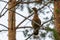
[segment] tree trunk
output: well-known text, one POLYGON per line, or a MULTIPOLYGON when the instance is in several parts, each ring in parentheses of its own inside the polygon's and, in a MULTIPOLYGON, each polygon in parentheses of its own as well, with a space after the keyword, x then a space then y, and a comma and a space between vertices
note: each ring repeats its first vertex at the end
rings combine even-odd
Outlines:
POLYGON ((54 0, 54 11, 55 23, 55 28, 59 36, 58 40, 60 40, 60 0, 58 1, 59 0, 54 0))
MULTIPOLYGON (((15 7, 10 10, 14 10, 12 11, 10 11, 9 9, 8 14, 8 29, 9 27, 8 32, 8 40, 16 40, 16 33, 15 22, 15 13, 13 11, 15 11, 15 7)), ((16 4, 16 0, 8 0, 10 1, 8 5, 8 9, 12 7, 16 4)))

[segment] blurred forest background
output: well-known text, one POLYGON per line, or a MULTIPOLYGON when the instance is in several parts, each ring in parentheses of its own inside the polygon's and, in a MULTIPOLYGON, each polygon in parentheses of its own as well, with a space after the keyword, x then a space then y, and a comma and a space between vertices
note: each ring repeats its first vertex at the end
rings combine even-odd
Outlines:
POLYGON ((59 17, 60 13, 60 6, 59 8, 60 4, 59 5, 60 1, 58 0, 59 1, 55 0, 0 0, 0 40, 60 40, 60 26, 59 28, 60 24, 60 15, 59 17), (41 21, 41 26, 40 24, 41 27, 39 31, 39 35, 38 33, 39 37, 40 38, 33 38, 33 29, 31 24, 34 14, 33 10, 31 9, 34 7, 35 7, 39 10, 36 11, 38 11, 38 15, 41 21))

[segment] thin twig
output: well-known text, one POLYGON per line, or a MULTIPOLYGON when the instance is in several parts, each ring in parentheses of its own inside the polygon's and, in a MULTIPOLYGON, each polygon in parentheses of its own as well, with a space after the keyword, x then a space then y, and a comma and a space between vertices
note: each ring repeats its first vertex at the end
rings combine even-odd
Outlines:
POLYGON ((52 13, 53 15, 53 11, 49 8, 51 7, 47 6, 50 10, 52 13))
POLYGON ((32 13, 31 16, 30 14, 27 18, 26 16, 25 19, 18 24, 17 27, 17 28, 27 19, 33 15, 32 13))
POLYGON ((21 26, 16 29, 27 28, 32 28, 32 26, 21 26))
POLYGON ((6 10, 1 16, 1 17, 5 15, 8 10, 6 10))
POLYGON ((7 1, 1 0, 0 0, 1 2, 8 3, 7 1))
POLYGON ((0 13, 0 17, 2 17, 6 12, 3 14, 2 13, 4 9, 5 9, 9 2, 4 6, 4 7, 0 13))
POLYGON ((42 26, 46 23, 53 20, 52 17, 51 19, 43 23, 42 26))
POLYGON ((0 13, 2 13, 4 9, 5 9, 9 2, 4 6, 4 7, 0 13))
POLYGON ((2 24, 0 24, 2 26, 8 29, 8 27, 2 24))
MULTIPOLYGON (((4 16, 5 13, 3 14, 2 13, 4 9, 5 9, 9 2, 7 2, 7 3, 4 7, 0 13, 0 19, 3 15, 4 16), (2 15, 1 16, 1 14, 2 14, 2 15)), ((2 1, 3 0, 1 0, 1 1, 2 1)), ((5 1, 4 0, 4 2, 5 2, 5 1)))
POLYGON ((7 30, 0 30, 0 32, 5 31, 9 31, 7 30))

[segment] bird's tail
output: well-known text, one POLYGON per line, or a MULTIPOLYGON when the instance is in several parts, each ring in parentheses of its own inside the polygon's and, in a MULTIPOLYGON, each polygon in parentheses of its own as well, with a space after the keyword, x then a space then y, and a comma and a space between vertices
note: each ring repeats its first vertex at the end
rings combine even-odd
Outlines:
POLYGON ((39 31, 40 30, 34 30, 34 38, 38 38, 39 36, 38 37, 39 31))
POLYGON ((34 30, 34 35, 38 35, 39 34, 39 30, 34 30))

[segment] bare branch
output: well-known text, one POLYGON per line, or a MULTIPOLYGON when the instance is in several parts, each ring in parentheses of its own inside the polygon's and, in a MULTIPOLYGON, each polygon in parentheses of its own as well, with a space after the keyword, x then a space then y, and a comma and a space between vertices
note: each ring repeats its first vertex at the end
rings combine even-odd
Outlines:
POLYGON ((0 13, 2 13, 4 9, 5 9, 8 4, 8 2, 4 7, 0 13))
POLYGON ((46 6, 49 8, 53 15, 54 15, 53 11, 51 10, 49 6, 46 6))
POLYGON ((32 13, 31 16, 30 14, 27 18, 26 16, 25 19, 18 24, 17 27, 17 28, 27 19, 33 15, 32 13))
POLYGON ((6 10, 1 16, 1 17, 5 15, 8 10, 6 10))
POLYGON ((27 28, 32 28, 32 26, 21 26, 16 29, 27 28))
POLYGON ((0 32, 5 31, 9 31, 7 30, 0 30, 0 32))
POLYGON ((8 29, 8 27, 2 24, 0 24, 2 26, 8 29))
POLYGON ((0 17, 4 16, 4 15, 6 12, 3 14, 2 13, 4 9, 5 9, 9 2, 4 6, 4 7, 0 13, 0 17), (1 14, 2 14, 2 15, 1 16, 1 14))
POLYGON ((8 3, 7 1, 1 0, 0 0, 1 2, 8 3))

